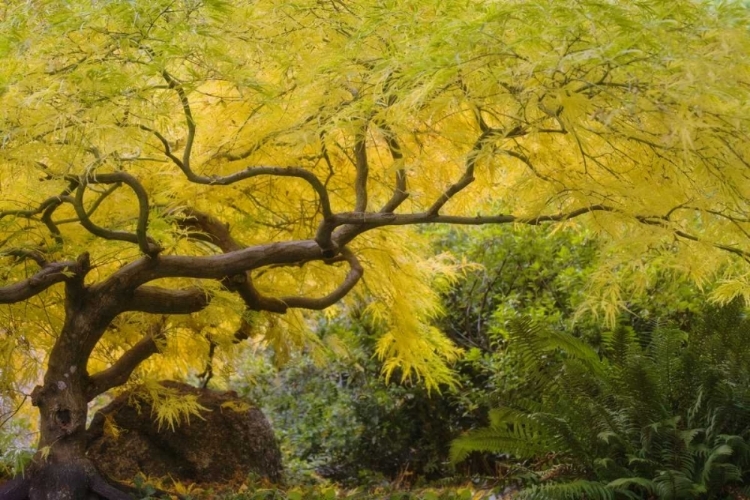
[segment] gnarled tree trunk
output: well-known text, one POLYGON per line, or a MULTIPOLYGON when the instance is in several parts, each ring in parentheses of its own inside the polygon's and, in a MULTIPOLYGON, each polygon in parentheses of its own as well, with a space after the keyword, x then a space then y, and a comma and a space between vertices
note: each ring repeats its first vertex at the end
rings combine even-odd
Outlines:
POLYGON ((109 296, 93 292, 83 284, 83 279, 90 268, 88 255, 84 254, 77 261, 72 277, 66 281, 65 322, 50 355, 43 385, 35 387, 31 395, 32 404, 39 408, 40 420, 38 449, 31 464, 23 474, 0 487, 0 500, 66 500, 96 498, 124 500, 131 497, 102 478, 94 465, 86 456, 86 426, 89 401, 112 385, 115 380, 101 381, 102 377, 90 377, 86 367, 91 352, 106 328, 118 312, 117 302, 109 296))

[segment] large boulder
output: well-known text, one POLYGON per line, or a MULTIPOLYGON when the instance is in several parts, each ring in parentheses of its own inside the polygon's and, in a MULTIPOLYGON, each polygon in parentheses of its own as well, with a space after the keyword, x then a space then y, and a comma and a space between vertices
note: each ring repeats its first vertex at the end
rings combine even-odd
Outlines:
POLYGON ((102 472, 113 478, 124 481, 131 480, 140 472, 152 478, 170 476, 176 481, 200 483, 225 483, 245 480, 250 473, 280 483, 282 470, 280 452, 271 427, 261 410, 241 400, 232 392, 216 392, 170 381, 161 384, 181 395, 193 395, 206 410, 175 426, 160 425, 154 420, 151 403, 137 389, 122 394, 95 415, 89 428, 88 455, 102 472))

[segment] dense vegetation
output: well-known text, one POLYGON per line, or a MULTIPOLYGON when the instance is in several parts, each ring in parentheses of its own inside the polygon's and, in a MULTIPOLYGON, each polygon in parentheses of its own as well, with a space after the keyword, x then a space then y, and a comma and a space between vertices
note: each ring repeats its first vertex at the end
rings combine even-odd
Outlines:
MULTIPOLYGON (((599 243, 591 235, 572 230, 552 231, 539 228, 489 228, 479 231, 437 231, 435 255, 450 251, 467 259, 459 278, 443 294, 445 312, 440 320, 443 330, 466 351, 456 363, 457 384, 430 391, 416 380, 406 384, 385 381, 381 374, 384 364, 374 355, 378 330, 364 303, 317 323, 318 347, 297 353, 280 365, 272 348, 259 346, 246 351, 238 368, 219 375, 228 377, 230 387, 262 406, 273 422, 285 454, 288 488, 282 490, 250 483, 239 498, 329 498, 329 494, 354 498, 472 498, 477 490, 461 487, 424 489, 430 485, 462 484, 472 478, 488 492, 520 488, 532 498, 705 498, 721 498, 747 485, 750 462, 750 321, 740 300, 722 307, 710 304, 683 281, 661 276, 646 296, 634 298, 612 329, 591 314, 577 314, 586 298, 585 287, 595 269, 599 243)), ((6 446, 3 463, 10 468, 31 456, 29 451, 6 446)), ((4 427, 3 439, 9 445, 18 429, 4 427)), ((208 495, 208 489, 185 488, 194 495, 208 495)))
POLYGON ((252 358, 236 380, 253 382, 245 391, 262 404, 279 429, 294 480, 313 483, 321 475, 352 485, 423 484, 427 481, 479 477, 501 490, 510 485, 527 487, 524 494, 540 498, 696 498, 729 496, 748 481, 750 422, 750 359, 748 355, 750 326, 742 303, 735 301, 725 306, 711 305, 683 282, 661 278, 645 299, 634 299, 613 330, 594 317, 577 317, 587 277, 595 268, 596 240, 573 231, 507 230, 489 229, 466 233, 450 232, 441 234, 442 247, 459 251, 482 266, 467 268, 463 277, 445 295, 444 328, 468 350, 456 366, 460 385, 435 394, 417 385, 386 384, 378 375, 380 367, 367 340, 374 335, 363 316, 355 314, 320 324, 321 340, 344 347, 347 354, 318 364, 304 354, 276 373, 267 358, 252 358), (448 442, 458 437, 449 456, 448 442))

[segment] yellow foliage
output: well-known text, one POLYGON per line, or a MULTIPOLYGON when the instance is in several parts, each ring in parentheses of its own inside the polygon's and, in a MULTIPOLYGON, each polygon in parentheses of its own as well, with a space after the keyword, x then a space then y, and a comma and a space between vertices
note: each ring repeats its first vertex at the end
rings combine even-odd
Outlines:
MULTIPOLYGON (((351 262, 343 254, 274 260, 281 243, 312 243, 326 219, 346 218, 333 233, 362 266, 362 279, 323 313, 329 318, 364 305, 365 315, 384 332, 376 347, 387 377, 418 378, 432 388, 451 383, 450 365, 461 353, 434 325, 442 312, 439 298, 466 265, 458 255, 428 258, 430 234, 409 225, 434 223, 536 223, 538 219, 586 225, 605 242, 600 269, 594 274, 584 307, 611 323, 630 297, 649 288, 655 267, 688 276, 700 287, 722 278, 714 299, 749 298, 747 263, 750 259, 750 139, 750 14, 736 2, 620 2, 537 0, 450 2, 434 0, 348 1, 345 8, 315 0, 204 1, 144 0, 117 2, 7 0, 0 9, 0 251, 4 264, 0 289, 0 361, 13 368, 0 371, 0 391, 7 394, 36 383, 66 322, 63 286, 52 286, 23 302, 4 299, 39 271, 38 263, 71 261, 88 251, 92 265, 84 283, 92 289, 143 257, 142 242, 133 243, 141 215, 148 215, 147 235, 162 247, 158 258, 215 256, 226 251, 205 229, 188 228, 179 215, 196 209, 224 223, 238 246, 266 248, 263 258, 227 278, 245 278, 272 306, 242 300, 225 276, 203 279, 190 269, 141 283, 173 290, 199 290, 211 304, 165 320, 156 355, 141 364, 133 379, 153 380, 203 371, 211 346, 218 346, 213 366, 217 373, 228 370, 237 338, 245 336, 272 346, 279 362, 304 345, 318 361, 347 354, 346 341, 314 335, 314 312, 285 304, 299 298, 325 298, 349 279, 351 262), (124 173, 134 178, 150 200, 147 213, 141 211, 137 192, 125 183, 98 183, 97 179, 124 173), (265 167, 279 169, 228 183, 227 176, 265 167), (400 194, 409 194, 396 208, 385 205, 400 194), (103 238, 91 225, 117 233, 103 238), (291 167, 316 178, 290 175, 291 167)), ((141 341, 156 321, 143 308, 118 314, 93 350, 87 369, 92 374, 107 369, 141 341)), ((195 401, 179 401, 149 384, 157 420, 169 426, 201 410, 195 401)), ((70 281, 72 267, 61 272, 70 281)))
POLYGON ((227 401, 221 404, 220 408, 224 409, 225 408, 232 411, 239 412, 247 412, 253 407, 249 404, 241 401, 235 400, 230 400, 232 401, 227 401))
POLYGON ((138 391, 132 393, 130 403, 139 407, 138 397, 142 397, 152 405, 152 416, 158 425, 160 431, 163 425, 174 431, 176 425, 180 425, 183 421, 189 424, 190 417, 194 416, 203 419, 200 412, 211 411, 198 403, 197 396, 180 394, 176 390, 166 387, 155 381, 148 381, 140 387, 138 391))

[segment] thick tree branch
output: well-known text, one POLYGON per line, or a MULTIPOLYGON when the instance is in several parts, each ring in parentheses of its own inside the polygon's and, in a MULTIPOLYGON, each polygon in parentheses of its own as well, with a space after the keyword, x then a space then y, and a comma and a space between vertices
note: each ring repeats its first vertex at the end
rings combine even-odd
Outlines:
POLYGON ((88 401, 112 388, 122 385, 129 379, 133 371, 144 361, 159 351, 159 344, 165 339, 165 321, 163 319, 149 328, 149 333, 127 351, 112 365, 108 368, 91 376, 86 391, 86 396, 88 401))
POLYGON ((134 311, 155 314, 188 314, 198 312, 207 307, 210 302, 210 296, 202 289, 195 287, 184 289, 169 289, 160 287, 143 285, 136 289, 129 300, 124 301, 122 311, 134 311))
POLYGON ((245 248, 245 246, 233 238, 230 233, 228 226, 210 215, 188 207, 168 214, 174 216, 180 227, 189 230, 188 235, 189 238, 207 242, 215 245, 225 253, 245 248))
POLYGON ((236 275, 230 280, 224 281, 227 288, 237 292, 244 300, 249 310, 258 311, 268 311, 283 314, 290 308, 297 308, 315 310, 321 310, 331 306, 346 296, 360 280, 364 272, 363 268, 354 254, 344 247, 341 251, 341 257, 349 263, 350 270, 343 282, 333 291, 324 297, 315 298, 311 297, 289 296, 277 298, 265 296, 259 293, 252 284, 249 275, 236 275))
MULTIPOLYGON (((326 256, 315 240, 298 240, 254 246, 231 251, 220 255, 204 256, 160 256, 156 259, 144 258, 122 267, 103 283, 96 286, 98 291, 113 287, 135 288, 150 281, 162 278, 179 277, 214 279, 221 279, 270 265, 281 265, 313 260, 325 260, 326 256)), ((335 235, 335 243, 340 249, 361 233, 380 227, 396 225, 407 225, 431 223, 463 224, 470 225, 509 223, 537 224, 565 220, 596 211, 614 212, 613 208, 601 205, 596 205, 562 213, 528 218, 506 215, 468 217, 421 213, 414 214, 354 213, 336 214, 332 220, 332 227, 343 226, 335 235)))
POLYGON ((47 264, 37 273, 33 276, 20 282, 0 287, 0 304, 16 303, 30 298, 40 293, 55 284, 67 281, 78 273, 84 273, 88 270, 81 269, 80 263, 75 261, 64 261, 47 264))
POLYGON ((40 268, 44 268, 48 263, 43 253, 36 249, 12 248, 4 251, 0 251, 0 256, 5 256, 14 257, 18 260, 24 260, 29 259, 34 261, 38 264, 40 268))
POLYGON ((559 222, 597 211, 616 212, 614 208, 603 205, 593 205, 568 212, 534 217, 520 217, 512 215, 476 216, 461 216, 433 214, 428 212, 409 214, 395 214, 373 213, 368 214, 342 213, 336 215, 334 221, 337 226, 345 226, 334 232, 334 242, 339 245, 345 245, 361 233, 378 227, 423 224, 449 224, 472 225, 519 223, 519 224, 536 225, 548 222, 559 222))
MULTIPOLYGON (((350 264, 350 271, 342 284, 330 294, 321 298, 289 297, 275 298, 261 295, 253 285, 249 273, 238 273, 221 281, 227 288, 238 293, 250 310, 283 313, 290 307, 320 310, 330 306, 342 298, 356 285, 363 273, 363 269, 354 255, 347 249, 342 249, 341 258, 350 264)), ((180 220, 180 226, 196 231, 191 235, 203 241, 214 244, 226 253, 243 249, 243 245, 232 238, 228 226, 207 214, 191 209, 185 209, 180 220)))
POLYGON ((190 170, 186 166, 182 169, 189 181, 199 184, 214 185, 229 185, 247 179, 260 176, 296 177, 305 180, 316 192, 319 198, 322 213, 324 218, 329 218, 332 214, 328 192, 320 180, 312 172, 300 167, 295 167, 253 166, 225 176, 209 176, 199 175, 190 170))

